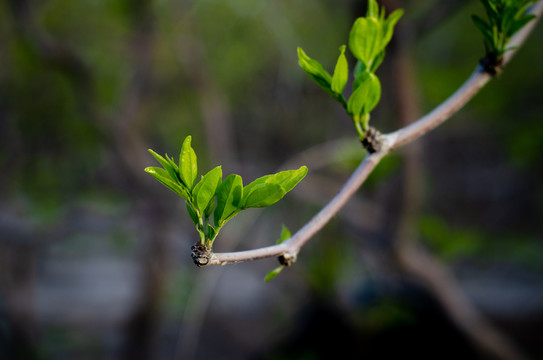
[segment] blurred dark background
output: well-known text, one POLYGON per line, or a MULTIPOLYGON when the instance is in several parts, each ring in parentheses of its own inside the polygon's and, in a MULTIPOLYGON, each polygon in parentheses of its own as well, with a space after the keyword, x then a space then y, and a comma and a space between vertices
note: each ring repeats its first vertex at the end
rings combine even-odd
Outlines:
MULTIPOLYGON (((267 284, 262 279, 278 263, 273 259, 222 267, 196 268, 190 258, 190 247, 197 237, 180 199, 142 171, 156 163, 146 149, 177 156, 183 137, 191 134, 202 172, 221 164, 225 173, 239 173, 247 181, 284 167, 309 166, 309 176, 291 193, 272 208, 243 212, 224 229, 216 243, 216 251, 232 251, 274 244, 284 223, 295 232, 329 201, 365 155, 342 108, 307 78, 297 64, 296 47, 300 46, 332 72, 340 45, 346 43, 353 19, 364 14, 366 1, 300 0, 4 0, 0 4, 0 359, 328 359, 348 355, 358 358, 384 358, 401 355, 424 359, 487 359, 439 299, 440 287, 460 289, 475 309, 530 358, 543 360, 543 80, 541 23, 504 72, 447 123, 417 142, 387 157, 345 209, 304 247, 296 264, 267 284), (397 244, 406 238, 424 248, 452 277, 433 286, 398 261, 397 244)), ((469 15, 483 12, 479 1, 388 1, 387 8, 403 7, 406 11, 379 71, 383 86, 382 100, 372 117, 373 126, 388 133, 437 106, 470 75, 485 50, 469 15)))

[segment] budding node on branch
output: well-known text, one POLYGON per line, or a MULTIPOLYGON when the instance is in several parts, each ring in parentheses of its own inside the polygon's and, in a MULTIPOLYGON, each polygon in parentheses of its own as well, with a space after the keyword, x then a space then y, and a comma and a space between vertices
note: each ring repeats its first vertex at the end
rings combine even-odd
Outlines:
POLYGON ((485 72, 494 77, 498 75, 502 70, 504 65, 503 62, 503 56, 498 57, 494 55, 490 54, 480 59, 479 63, 485 72))
POLYGON ((296 255, 284 254, 278 257, 278 259, 280 264, 287 267, 292 265, 296 260, 296 255))
POLYGON ((191 256, 195 264, 199 267, 205 266, 208 265, 212 255, 211 250, 206 247, 203 244, 199 243, 195 243, 191 248, 192 251, 191 256))
POLYGON ((364 133, 365 137, 361 141, 364 148, 371 154, 380 151, 382 148, 384 136, 377 130, 373 127, 370 126, 364 133))

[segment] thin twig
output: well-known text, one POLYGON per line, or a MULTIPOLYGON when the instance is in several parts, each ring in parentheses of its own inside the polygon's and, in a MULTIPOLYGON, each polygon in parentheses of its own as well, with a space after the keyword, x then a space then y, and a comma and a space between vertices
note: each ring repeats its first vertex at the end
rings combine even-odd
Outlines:
POLYGON ((419 138, 428 132, 440 125, 461 109, 467 102, 475 96, 478 92, 492 77, 483 71, 479 66, 463 85, 449 98, 428 114, 413 123, 402 128, 392 133, 385 135, 392 139, 392 146, 394 149, 402 146, 419 138))
MULTIPOLYGON (((450 97, 444 102, 428 114, 411 124, 392 133, 386 136, 394 137, 392 148, 398 148, 420 137, 440 125, 458 111, 485 86, 492 77, 479 66, 462 86, 450 97)), ((533 6, 531 13, 537 15, 537 19, 529 23, 514 36, 507 45, 512 49, 523 44, 535 25, 543 11, 543 1, 540 1, 533 6)), ((517 51, 509 51, 504 54, 504 66, 509 62, 517 51)))
POLYGON ((265 258, 283 256, 288 259, 295 259, 301 247, 331 219, 355 193, 380 161, 388 152, 389 146, 385 145, 381 151, 367 156, 333 199, 303 227, 290 238, 280 244, 253 250, 225 253, 214 253, 207 265, 221 265, 265 258))
MULTIPOLYGON (((383 146, 379 151, 366 157, 334 198, 304 226, 290 238, 280 244, 252 250, 224 253, 213 253, 208 265, 222 265, 272 257, 277 257, 281 256, 288 261, 293 261, 304 244, 314 235, 327 224, 330 219, 336 214, 365 181, 383 157, 393 150, 419 138, 444 122, 457 112, 485 86, 492 77, 483 71, 480 66, 455 93, 431 112, 415 122, 392 133, 383 136, 383 146)), ((537 19, 531 22, 509 41, 508 47, 518 47, 525 41, 543 11, 543 1, 539 1, 532 8, 531 13, 536 15, 537 19)), ((504 66, 510 61, 516 50, 504 54, 504 66)))

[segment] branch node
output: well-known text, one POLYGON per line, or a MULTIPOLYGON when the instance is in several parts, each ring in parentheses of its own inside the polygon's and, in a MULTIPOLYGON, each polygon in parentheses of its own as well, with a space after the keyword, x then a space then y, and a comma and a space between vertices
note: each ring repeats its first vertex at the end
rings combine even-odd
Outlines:
POLYGON ((498 56, 492 53, 488 53, 486 56, 480 59, 479 63, 483 70, 488 74, 494 77, 501 73, 504 67, 503 56, 498 56))
POLYGON ((290 254, 286 253, 287 254, 280 255, 278 258, 280 264, 287 267, 291 266, 296 260, 298 256, 290 254))
POLYGON ((195 243, 191 248, 192 251, 191 256, 195 264, 199 267, 205 266, 209 264, 212 254, 211 249, 208 248, 204 245, 200 243, 195 243))
POLYGON ((367 151, 370 154, 381 151, 383 145, 384 137, 378 130, 373 127, 369 126, 365 133, 364 132, 365 137, 361 141, 362 145, 367 151))

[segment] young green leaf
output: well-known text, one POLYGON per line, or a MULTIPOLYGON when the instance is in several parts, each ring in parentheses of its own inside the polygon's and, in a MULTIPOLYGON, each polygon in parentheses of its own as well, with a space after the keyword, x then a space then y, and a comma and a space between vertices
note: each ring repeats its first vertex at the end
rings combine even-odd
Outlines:
POLYGON ((276 242, 276 244, 279 244, 286 240, 292 236, 290 231, 283 223, 281 232, 280 237, 276 242))
POLYGON ((217 206, 214 213, 214 224, 218 227, 223 225, 223 223, 235 215, 239 209, 243 194, 243 186, 242 179, 239 175, 231 174, 221 183, 216 192, 217 196, 217 206))
POLYGON ((511 25, 510 32, 509 36, 512 36, 527 24, 536 18, 536 15, 532 14, 530 15, 526 15, 516 21, 511 25))
POLYGON ((384 59, 385 55, 385 49, 383 49, 374 59, 369 70, 371 71, 369 72, 375 73, 378 68, 381 64, 384 59))
POLYGON ((353 84, 354 90, 348 101, 347 105, 347 109, 348 113, 352 116, 357 116, 361 114, 365 104, 368 98, 368 94, 370 90, 370 72, 363 72, 358 75, 353 84))
POLYGON ((273 177, 278 174, 268 174, 270 175, 265 175, 256 179, 247 185, 243 187, 243 196, 244 198, 258 186, 259 186, 268 182, 273 182, 273 177))
POLYGON ((179 168, 177 163, 167 154, 165 154, 165 158, 170 166, 174 169, 176 173, 177 181, 180 183, 182 183, 180 176, 179 168))
POLYGON ((331 88, 335 93, 342 94, 345 87, 348 81, 348 63, 345 54, 346 46, 342 45, 339 49, 340 50, 340 54, 336 64, 331 84, 331 88))
POLYGON ((206 238, 206 239, 210 239, 208 240, 213 241, 215 238, 217 234, 217 230, 212 226, 209 224, 207 224, 206 229, 206 234, 205 232, 206 238))
POLYGON ((362 72, 355 80, 353 86, 355 89, 348 102, 347 109, 351 116, 357 116, 363 114, 368 114, 376 106, 380 99, 381 93, 381 86, 378 77, 372 73, 368 72, 362 72))
POLYGON ((488 22, 475 15, 472 16, 473 21, 483 35, 485 41, 486 57, 483 64, 486 70, 493 74, 497 73, 495 67, 501 64, 503 54, 511 48, 507 46, 508 41, 514 34, 528 23, 535 16, 526 14, 527 8, 535 1, 531 0, 481 0, 488 18, 488 22))
POLYGON ((266 175, 255 180, 245 187, 243 191, 243 195, 242 208, 255 207, 263 207, 271 205, 281 199, 285 194, 293 189, 306 175, 308 170, 306 166, 303 166, 296 170, 290 170, 284 171, 274 174, 266 175))
POLYGON ((188 189, 192 190, 195 181, 197 176, 197 157, 195 152, 191 146, 191 137, 189 134, 185 139, 182 145, 179 160, 179 165, 180 175, 181 179, 188 189))
POLYGON ((185 201, 187 211, 189 215, 189 216, 196 226, 197 225, 199 224, 199 219, 198 215, 189 203, 187 200, 186 203, 185 201))
POLYGON ((379 18, 379 9, 378 4, 376 0, 368 0, 368 3, 366 16, 368 17, 379 18))
POLYGON ((349 47, 354 56, 365 64, 368 69, 370 67, 375 57, 384 49, 383 40, 383 31, 381 23, 375 18, 365 18, 361 17, 356 20, 351 30, 349 38, 349 47))
POLYGON ((220 166, 218 166, 205 174, 202 178, 194 188, 193 193, 193 201, 197 209, 203 214, 209 203, 214 197, 216 190, 220 183, 222 179, 222 170, 220 166))
MULTIPOLYGON (((214 210, 216 206, 216 202, 213 197, 211 201, 210 200, 204 212, 204 215, 206 219, 209 219, 214 210)), ((220 186, 220 183, 219 184, 220 186)))
POLYGON ((280 173, 266 175, 256 179, 248 185, 244 187, 244 197, 252 191, 256 187, 262 184, 267 183, 275 183, 279 185, 284 189, 286 193, 292 190, 306 175, 308 170, 306 166, 303 166, 296 170, 289 170, 278 172, 280 173))
POLYGON ((172 181, 177 182, 175 183, 179 182, 178 172, 179 172, 177 165, 173 164, 172 164, 168 161, 169 159, 167 155, 166 154, 166 159, 152 150, 153 149, 148 149, 148 150, 153 156, 162 166, 167 172, 172 181))
POLYGON ((286 193, 286 191, 279 184, 271 182, 264 182, 251 187, 248 191, 244 191, 242 203, 241 208, 244 209, 254 207, 252 208, 265 207, 269 206, 280 200, 286 193))
POLYGON ((368 93, 368 98, 365 104, 363 109, 363 113, 368 114, 373 110, 378 103, 380 99, 381 95, 381 87, 380 82, 377 76, 370 72, 370 85, 368 93))
POLYGON ((394 11, 389 15, 389 17, 384 21, 383 28, 383 47, 385 47, 390 41, 393 35, 395 25, 400 19, 403 16, 404 12, 402 9, 398 9, 394 11))
POLYGON ((170 174, 165 170, 161 168, 155 167, 148 167, 144 170, 151 175, 160 182, 174 192, 186 200, 190 198, 190 197, 186 190, 179 184, 175 182, 170 178, 170 174))
POLYGON ((321 87, 328 92, 332 94, 331 85, 332 79, 330 75, 323 67, 319 62, 313 59, 306 55, 304 51, 299 47, 297 49, 300 67, 321 87))
POLYGON ((265 280, 266 283, 270 281, 274 278, 283 270, 284 266, 282 265, 280 265, 280 266, 274 269, 267 273, 265 280))
POLYGON ((293 189, 306 175, 308 171, 308 169, 305 165, 296 170, 292 170, 282 171, 272 176, 273 181, 278 183, 285 191, 287 193, 293 189))
POLYGON ((497 17, 498 13, 498 10, 494 1, 485 0, 481 0, 481 2, 485 8, 485 12, 486 12, 488 17, 491 21, 492 25, 498 25, 493 21, 498 18, 497 17))
POLYGON ((474 23, 481 32, 482 33, 484 38, 490 46, 491 44, 492 46, 493 39, 492 30, 489 24, 480 17, 476 15, 472 15, 472 19, 474 23))

